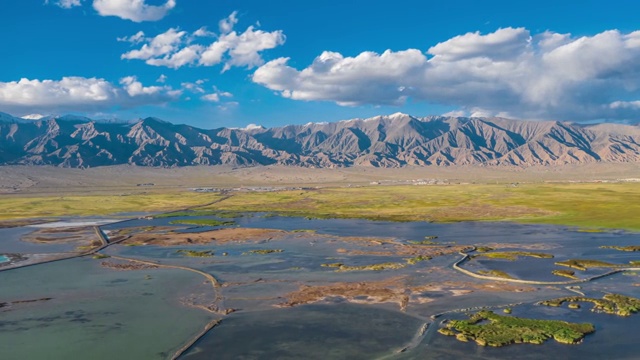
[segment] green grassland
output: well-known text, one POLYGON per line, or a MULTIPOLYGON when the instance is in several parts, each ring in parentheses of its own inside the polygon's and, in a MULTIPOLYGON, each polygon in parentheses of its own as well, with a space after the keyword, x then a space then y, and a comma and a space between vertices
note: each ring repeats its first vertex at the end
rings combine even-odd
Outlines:
MULTIPOLYGON (((637 216, 640 212, 640 183, 539 183, 535 184, 521 184, 516 187, 500 184, 468 184, 437 186, 372 186, 353 188, 348 187, 266 192, 238 192, 218 203, 199 210, 208 210, 238 212, 270 212, 288 216, 298 216, 314 218, 363 218, 376 220, 453 222, 462 221, 515 221, 525 223, 558 224, 578 227, 582 229, 615 229, 640 230, 640 223, 637 216)), ((71 215, 102 215, 123 212, 152 211, 173 211, 214 201, 221 195, 186 192, 164 193, 134 194, 123 196, 48 196, 38 197, 13 195, 0 197, 0 220, 71 215)))
POLYGON ((258 211, 274 212, 282 215, 325 218, 364 218, 378 220, 405 221, 434 221, 439 222, 508 220, 526 223, 559 224, 579 227, 584 229, 595 228, 608 228, 640 230, 640 222, 636 216, 640 211, 640 184, 628 183, 551 183, 547 184, 523 184, 517 187, 506 186, 501 184, 430 186, 379 186, 355 188, 329 188, 305 191, 287 191, 256 193, 239 193, 211 207, 231 211, 258 211))

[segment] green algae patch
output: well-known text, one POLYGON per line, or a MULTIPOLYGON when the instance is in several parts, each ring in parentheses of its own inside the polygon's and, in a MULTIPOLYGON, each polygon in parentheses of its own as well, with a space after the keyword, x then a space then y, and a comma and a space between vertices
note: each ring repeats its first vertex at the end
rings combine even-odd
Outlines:
POLYGON ((192 250, 188 250, 180 249, 182 250, 177 250, 176 253, 181 254, 188 257, 212 257, 214 256, 214 252, 210 250, 200 251, 192 250))
MULTIPOLYGON (((622 316, 628 316, 639 311, 640 311, 640 299, 618 294, 605 294, 602 299, 599 299, 581 296, 566 297, 543 301, 539 303, 540 305, 558 307, 567 302, 571 304, 576 303, 585 302, 594 304, 591 311, 595 312, 611 314, 622 316)), ((571 308, 577 308, 574 306, 568 306, 571 308)))
POLYGON ((470 316, 469 320, 452 320, 447 323, 445 328, 438 330, 442 335, 455 336, 458 341, 475 341, 478 345, 498 347, 516 343, 541 344, 551 338, 560 343, 567 344, 575 344, 581 342, 585 335, 595 332, 595 327, 588 323, 573 323, 556 320, 540 320, 498 315, 490 311, 481 311, 470 316))
POLYGON ((473 256, 475 257, 480 256, 493 259, 501 259, 508 260, 512 261, 517 260, 518 257, 529 257, 549 259, 554 257, 553 255, 545 253, 532 252, 516 251, 508 251, 504 252, 482 252, 473 256))
POLYGON ((96 254, 91 257, 94 259, 103 259, 110 258, 110 256, 105 254, 96 254))
POLYGON ((481 275, 497 277, 507 279, 514 279, 514 277, 503 271, 497 270, 481 270, 477 273, 481 275))
POLYGON ((571 270, 553 270, 552 273, 553 275, 560 276, 576 280, 579 278, 575 276, 575 272, 571 270))
POLYGON ((233 225, 236 223, 233 221, 224 221, 213 219, 185 219, 181 220, 175 220, 168 222, 173 225, 177 224, 184 225, 210 226, 224 226, 233 225))
POLYGON ((613 249, 621 251, 630 252, 635 252, 640 251, 640 246, 600 246, 600 248, 605 249, 613 249))
POLYGON ((281 253, 285 251, 282 249, 258 249, 256 250, 251 250, 247 252, 244 252, 243 255, 251 255, 255 254, 259 255, 263 255, 275 253, 281 253))

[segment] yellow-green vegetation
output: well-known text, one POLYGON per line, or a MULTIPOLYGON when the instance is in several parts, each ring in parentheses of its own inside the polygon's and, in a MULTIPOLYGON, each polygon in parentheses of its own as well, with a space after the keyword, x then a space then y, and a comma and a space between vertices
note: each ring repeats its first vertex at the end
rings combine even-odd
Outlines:
POLYGON ((96 254, 91 257, 94 259, 103 259, 108 258, 111 256, 104 254, 96 254))
POLYGON ((503 271, 497 270, 480 270, 479 269, 478 274, 483 275, 497 277, 508 279, 513 279, 513 277, 507 273, 503 271))
POLYGON ((326 267, 331 267, 338 268, 335 270, 339 272, 358 271, 376 271, 401 269, 407 266, 407 263, 402 263, 386 262, 388 263, 370 264, 369 265, 351 266, 345 265, 341 263, 321 264, 321 266, 326 267))
POLYGON ((608 249, 613 249, 621 251, 630 252, 635 252, 640 251, 640 246, 602 246, 599 248, 608 249))
POLYGON ((197 226, 224 226, 233 225, 236 223, 233 221, 224 221, 213 219, 185 219, 181 220, 174 220, 169 222, 171 224, 196 225, 197 226))
POLYGON ((180 249, 175 252, 178 253, 188 257, 212 257, 214 256, 214 252, 210 250, 201 251, 191 250, 180 249))
POLYGON ((247 252, 244 252, 243 255, 248 255, 253 254, 264 255, 274 253, 281 253, 285 251, 282 249, 258 249, 256 250, 251 250, 247 252))
POLYGON ((606 230, 594 228, 581 228, 583 229, 578 229, 577 232, 588 233, 601 233, 605 231, 606 230))
POLYGON ((408 265, 413 265, 419 262, 430 260, 431 258, 427 256, 420 255, 415 257, 406 259, 408 265))
POLYGON ((10 219, 46 217, 104 215, 127 212, 154 212, 167 211, 209 203, 219 199, 220 195, 212 193, 203 194, 191 192, 167 192, 163 193, 138 194, 116 195, 91 195, 47 196, 3 195, 0 199, 0 219, 10 219))
POLYGON ((573 309, 580 309, 580 307, 581 307, 579 303, 569 303, 568 306, 568 308, 573 309))
POLYGON ((476 250, 477 252, 482 253, 492 251, 495 249, 491 247, 477 247, 476 250))
POLYGON ((627 316, 640 310, 640 299, 618 294, 605 294, 602 299, 591 298, 580 296, 567 297, 549 300, 540 302, 541 305, 558 307, 559 306, 566 302, 572 303, 587 302, 593 303, 592 311, 618 315, 619 316, 627 316))
POLYGON ((408 221, 437 221, 441 222, 491 220, 510 220, 528 223, 539 223, 569 225, 573 226, 640 230, 640 224, 637 220, 637 215, 640 211, 640 186, 628 183, 547 183, 543 184, 521 184, 517 187, 508 187, 498 184, 476 184, 427 187, 409 186, 344 188, 326 188, 315 190, 238 193, 211 208, 243 212, 273 212, 281 215, 320 218, 365 218, 379 220, 408 221))
POLYGON ((310 229, 296 229, 291 231, 293 233, 316 233, 316 230, 310 229))
POLYGON ((321 264, 322 267, 329 267, 336 268, 336 271, 342 272, 353 271, 371 271, 392 270, 404 268, 409 265, 414 265, 420 262, 430 260, 431 258, 427 256, 420 255, 412 258, 405 259, 406 263, 398 262, 390 262, 374 264, 363 265, 355 266, 344 265, 343 263, 329 263, 321 264))
POLYGON ((560 276, 572 279, 577 279, 579 278, 575 276, 575 272, 571 270, 553 270, 552 273, 553 275, 560 276))
POLYGON ((505 252, 485 252, 474 255, 474 257, 478 257, 478 256, 490 258, 495 259, 503 259, 512 261, 517 259, 519 257, 524 257, 545 258, 547 259, 555 257, 550 254, 534 252, 514 251, 507 251, 505 252))
POLYGON ((490 311, 481 311, 470 316, 469 320, 452 320, 447 323, 446 330, 438 330, 442 335, 454 336, 461 341, 474 340, 478 345, 499 347, 515 343, 522 343, 541 344, 548 339, 552 338, 558 342, 566 344, 572 344, 579 343, 586 334, 594 333, 595 329, 593 325, 588 323, 572 323, 556 320, 540 320, 498 315, 490 311))
POLYGON ((436 245, 440 244, 437 242, 431 241, 433 240, 425 239, 427 240, 413 241, 414 240, 408 242, 415 245, 436 245))
MULTIPOLYGON (((570 259, 568 260, 560 261, 555 263, 556 265, 568 267, 583 271, 592 268, 621 268, 629 266, 625 264, 615 264, 599 260, 589 259, 570 259)), ((630 264, 633 265, 633 263, 630 264)))
POLYGON ((511 314, 512 313, 512 309, 510 308, 505 308, 504 310, 503 308, 503 313, 507 314, 511 314))

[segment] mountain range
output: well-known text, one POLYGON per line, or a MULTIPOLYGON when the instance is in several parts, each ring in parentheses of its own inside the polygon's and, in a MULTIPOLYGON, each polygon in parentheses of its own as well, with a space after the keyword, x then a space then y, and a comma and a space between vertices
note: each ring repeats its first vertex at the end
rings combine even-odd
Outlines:
POLYGON ((209 130, 166 122, 153 117, 131 122, 97 121, 76 116, 21 119, 0 112, 0 165, 47 165, 81 168, 125 164, 165 167, 203 165, 220 165, 247 166, 275 164, 310 167, 372 166, 377 167, 472 165, 522 166, 575 164, 597 162, 640 162, 640 126, 606 123, 590 124, 550 121, 526 121, 501 118, 451 117, 442 116, 414 117, 403 113, 328 123, 312 123, 270 128, 251 126, 244 129, 222 128, 209 130))

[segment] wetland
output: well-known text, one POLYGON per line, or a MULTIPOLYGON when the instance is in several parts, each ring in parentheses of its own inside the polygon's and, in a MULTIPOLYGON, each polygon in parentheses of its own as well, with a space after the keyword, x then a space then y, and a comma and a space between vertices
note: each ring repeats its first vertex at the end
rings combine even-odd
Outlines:
MULTIPOLYGON (((618 358, 633 358, 637 350, 628 334, 640 324, 636 313, 640 307, 640 280, 634 272, 640 258, 635 253, 639 238, 634 229, 587 229, 561 225, 506 221, 481 221, 429 222, 406 215, 342 216, 311 210, 315 200, 307 200, 307 210, 286 212, 278 207, 283 193, 298 202, 300 192, 309 198, 325 196, 302 191, 270 194, 211 194, 206 203, 196 207, 187 196, 187 207, 170 209, 164 201, 178 198, 164 194, 160 202, 147 195, 142 201, 157 205, 160 212, 109 216, 104 204, 92 218, 63 215, 8 222, 0 231, 0 281, 4 285, 0 300, 0 357, 4 359, 91 357, 95 359, 130 358, 166 359, 233 358, 289 358, 384 359, 451 358, 506 359, 529 356, 533 345, 537 354, 562 354, 576 359, 585 354, 614 355, 618 358), (247 207, 257 197, 271 197, 276 200, 267 207, 247 207)), ((364 201, 362 189, 352 193, 364 201)), ((133 206, 128 198, 122 206, 133 206)))

